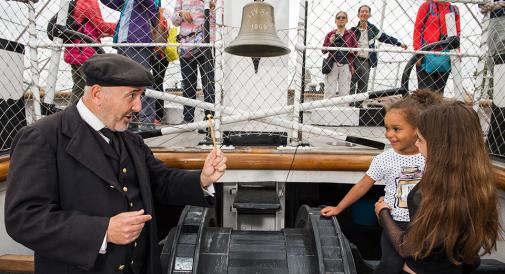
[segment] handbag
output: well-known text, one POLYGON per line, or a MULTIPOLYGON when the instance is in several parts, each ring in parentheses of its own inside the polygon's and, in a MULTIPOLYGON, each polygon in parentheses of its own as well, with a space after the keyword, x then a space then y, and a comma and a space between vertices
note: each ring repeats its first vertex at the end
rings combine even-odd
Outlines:
POLYGON ((422 69, 428 73, 435 73, 433 72, 442 73, 450 72, 451 70, 451 63, 450 56, 448 55, 440 55, 429 54, 425 55, 424 60, 422 65, 422 69))
MULTIPOLYGON (((449 55, 442 55, 426 54, 423 58, 423 62, 421 67, 425 72, 430 73, 435 73, 433 72, 442 73, 451 72, 451 61, 449 55)), ((421 40, 423 45, 425 44, 424 35, 427 20, 430 14, 436 14, 438 18, 438 25, 440 34, 439 41, 446 39, 447 37, 443 35, 441 30, 440 13, 438 6, 438 4, 434 3, 430 0, 428 6, 429 4, 429 9, 425 16, 423 25, 423 29, 421 33, 421 40), (436 12, 433 6, 434 4, 436 8, 436 12)), ((450 12, 455 12, 458 10, 454 10, 453 6, 451 4, 450 8, 450 12)), ((448 50, 442 50, 442 52, 448 52, 448 50)))
POLYGON ((334 62, 334 58, 331 57, 333 56, 329 56, 329 57, 323 59, 322 68, 322 74, 329 74, 331 72, 334 62))

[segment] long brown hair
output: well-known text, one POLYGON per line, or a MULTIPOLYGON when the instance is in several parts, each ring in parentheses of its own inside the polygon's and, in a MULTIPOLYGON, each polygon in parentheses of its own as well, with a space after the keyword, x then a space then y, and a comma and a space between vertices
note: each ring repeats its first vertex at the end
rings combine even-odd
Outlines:
POLYGON ((417 120, 418 116, 422 111, 431 106, 442 102, 442 96, 438 93, 432 91, 428 89, 418 89, 411 94, 404 98, 386 107, 388 112, 393 109, 397 109, 402 112, 404 117, 409 124, 416 127, 417 120))
POLYGON ((485 146, 479 119, 475 111, 461 102, 449 101, 432 107, 421 113, 418 118, 417 127, 427 144, 427 160, 424 173, 418 187, 421 194, 421 203, 416 215, 410 224, 408 236, 406 239, 408 246, 415 246, 414 258, 421 259, 427 257, 436 248, 443 248, 450 261, 456 264, 473 261, 482 246, 485 255, 496 248, 496 242, 499 236, 501 229, 499 222, 495 187, 491 165, 485 146))

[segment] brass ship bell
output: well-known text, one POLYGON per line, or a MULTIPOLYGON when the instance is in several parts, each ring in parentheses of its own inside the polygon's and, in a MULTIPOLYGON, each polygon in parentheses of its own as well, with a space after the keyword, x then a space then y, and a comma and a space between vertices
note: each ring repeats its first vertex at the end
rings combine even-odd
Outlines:
POLYGON ((285 55, 290 53, 290 49, 281 41, 277 34, 274 17, 274 9, 272 5, 263 2, 263 0, 255 0, 254 2, 244 6, 243 10, 240 30, 238 36, 225 49, 226 52, 235 55, 249 57, 273 57, 285 55))

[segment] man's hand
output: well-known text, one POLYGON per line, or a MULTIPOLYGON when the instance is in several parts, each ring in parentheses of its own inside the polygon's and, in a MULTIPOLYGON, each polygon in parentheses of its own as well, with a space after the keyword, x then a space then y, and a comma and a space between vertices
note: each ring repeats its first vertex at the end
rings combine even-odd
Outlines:
POLYGON ((190 11, 182 10, 181 10, 179 14, 186 23, 192 24, 193 22, 192 16, 190 11))
POLYGON ((144 214, 144 210, 128 212, 124 212, 116 215, 110 218, 108 227, 107 232, 107 242, 113 243, 119 245, 125 245, 130 243, 136 240, 139 236, 146 222, 152 219, 151 215, 144 214))
POLYGON ((207 155, 200 177, 200 181, 202 188, 204 188, 215 182, 223 175, 226 168, 226 162, 227 158, 224 155, 220 149, 215 148, 207 155))
POLYGON ((407 50, 408 46, 406 44, 402 43, 400 46, 402 49, 407 50))

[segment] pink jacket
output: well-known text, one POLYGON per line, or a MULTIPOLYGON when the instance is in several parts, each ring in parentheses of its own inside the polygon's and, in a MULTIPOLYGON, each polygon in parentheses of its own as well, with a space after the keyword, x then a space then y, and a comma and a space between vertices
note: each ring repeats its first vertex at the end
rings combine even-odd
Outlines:
MULTIPOLYGON (((72 14, 76 22, 83 22, 84 18, 88 20, 80 31, 81 32, 99 42, 101 37, 112 36, 116 27, 116 23, 104 22, 97 0, 77 0, 76 5, 72 14)), ((81 65, 83 63, 90 57, 95 54, 95 50, 90 47, 67 47, 64 52, 64 61, 69 64, 81 65)), ((73 43, 80 44, 81 40, 73 40, 73 43)))

